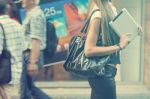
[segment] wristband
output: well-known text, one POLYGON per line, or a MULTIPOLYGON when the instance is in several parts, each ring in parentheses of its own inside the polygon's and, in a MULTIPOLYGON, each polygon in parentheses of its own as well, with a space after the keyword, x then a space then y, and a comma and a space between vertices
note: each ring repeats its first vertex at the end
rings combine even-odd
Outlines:
POLYGON ((119 45, 121 44, 117 44, 117 45, 121 51, 123 48, 119 45))

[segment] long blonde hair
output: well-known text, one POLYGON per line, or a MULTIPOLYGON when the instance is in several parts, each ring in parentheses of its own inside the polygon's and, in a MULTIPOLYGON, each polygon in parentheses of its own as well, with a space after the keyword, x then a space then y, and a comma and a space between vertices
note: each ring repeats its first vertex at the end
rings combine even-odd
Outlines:
POLYGON ((102 44, 105 46, 113 45, 119 43, 119 38, 116 34, 114 30, 111 28, 109 24, 110 20, 112 20, 114 18, 115 14, 112 8, 109 4, 109 0, 89 0, 88 13, 88 17, 89 17, 95 5, 97 5, 101 12, 102 17, 101 20, 101 25, 100 23, 101 27, 102 39, 102 44))

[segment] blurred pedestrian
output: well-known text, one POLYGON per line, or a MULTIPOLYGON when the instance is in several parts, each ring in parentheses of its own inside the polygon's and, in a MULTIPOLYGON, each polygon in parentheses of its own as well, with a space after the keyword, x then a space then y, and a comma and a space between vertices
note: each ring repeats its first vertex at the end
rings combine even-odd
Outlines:
POLYGON ((0 96, 3 98, 0 98, 1 99, 12 99, 12 97, 13 97, 17 97, 15 99, 19 99, 19 89, 20 89, 19 84, 20 86, 20 81, 22 69, 22 54, 23 48, 22 50, 23 45, 22 38, 23 40, 23 36, 21 26, 18 22, 10 18, 8 14, 8 6, 9 4, 7 0, 0 0, 0 54, 1 54, 3 49, 4 39, 6 39, 6 45, 7 48, 10 52, 12 56, 11 64, 11 68, 12 76, 11 82, 5 85, 1 85, 0 88, 0 96), (4 38, 3 32, 4 33, 6 38, 4 38))
POLYGON ((23 29, 25 37, 25 42, 23 56, 23 70, 21 80, 21 98, 19 99, 51 99, 50 97, 43 92, 38 88, 36 87, 34 83, 39 69, 40 69, 43 64, 43 55, 42 51, 45 47, 46 39, 46 19, 44 15, 44 14, 41 9, 38 5, 39 5, 40 0, 22 0, 22 7, 25 8, 26 14, 25 20, 23 22, 23 29))

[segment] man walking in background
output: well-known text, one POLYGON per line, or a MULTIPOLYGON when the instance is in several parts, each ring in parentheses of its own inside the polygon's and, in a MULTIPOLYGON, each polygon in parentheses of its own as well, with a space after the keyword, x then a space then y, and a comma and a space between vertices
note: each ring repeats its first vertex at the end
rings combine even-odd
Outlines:
POLYGON ((46 19, 43 12, 42 11, 38 5, 40 1, 38 0, 22 0, 22 7, 25 8, 26 12, 26 16, 24 21, 23 24, 23 29, 25 37, 25 43, 23 55, 23 69, 21 81, 21 99, 52 99, 45 94, 39 89, 34 85, 34 82, 39 69, 43 64, 42 59, 42 51, 45 47, 46 39, 46 19))
POLYGON ((22 38, 23 40, 23 35, 22 31, 21 26, 18 22, 10 18, 8 14, 8 8, 9 4, 7 0, 0 0, 0 54, 1 54, 3 49, 4 39, 6 40, 6 46, 7 48, 10 52, 12 57, 11 66, 11 74, 12 78, 10 83, 5 85, 0 85, 0 99, 19 99, 20 79, 22 70, 22 54, 23 48, 22 50, 23 45, 22 38), (16 97, 17 96, 19 97, 16 97), (16 98, 13 98, 14 97, 16 98))

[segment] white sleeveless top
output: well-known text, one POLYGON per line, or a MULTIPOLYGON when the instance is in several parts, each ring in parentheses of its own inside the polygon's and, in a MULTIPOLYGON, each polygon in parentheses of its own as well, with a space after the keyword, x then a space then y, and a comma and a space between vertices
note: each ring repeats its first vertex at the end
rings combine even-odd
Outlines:
MULTIPOLYGON (((97 18, 101 18, 101 11, 99 10, 100 11, 96 11, 92 16, 90 22, 94 19, 97 18)), ((92 12, 97 9, 100 9, 96 6, 95 5, 92 11, 92 12)))
MULTIPOLYGON (((101 11, 99 10, 100 11, 96 11, 92 16, 90 22, 94 19, 97 18, 101 18, 102 16, 101 15, 101 11)), ((112 7, 113 11, 115 14, 116 17, 117 13, 117 12, 115 7, 110 3, 110 4, 112 7)), ((95 9, 99 9, 96 5, 94 6, 92 11, 97 10, 95 9)))

